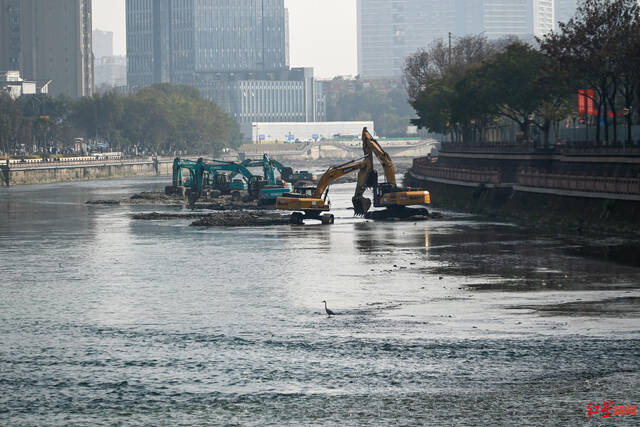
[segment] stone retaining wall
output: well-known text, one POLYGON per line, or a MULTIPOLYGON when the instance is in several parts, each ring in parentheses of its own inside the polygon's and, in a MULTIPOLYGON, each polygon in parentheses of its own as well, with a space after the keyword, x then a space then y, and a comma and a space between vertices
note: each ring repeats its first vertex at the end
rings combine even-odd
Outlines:
POLYGON ((137 162, 124 162, 103 164, 85 165, 38 167, 39 168, 27 167, 23 168, 15 167, 8 168, 4 165, 0 169, 0 185, 4 186, 11 185, 45 184, 47 183, 101 179, 120 178, 144 176, 166 176, 172 174, 172 162, 164 161, 147 161, 137 162))

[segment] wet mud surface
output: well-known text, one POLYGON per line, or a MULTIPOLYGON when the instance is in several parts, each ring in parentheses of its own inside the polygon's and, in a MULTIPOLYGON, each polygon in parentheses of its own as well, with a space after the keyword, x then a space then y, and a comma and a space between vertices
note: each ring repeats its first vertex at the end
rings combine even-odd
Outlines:
POLYGON ((302 226, 188 227, 213 212, 176 205, 86 205, 86 200, 127 200, 131 194, 162 189, 167 181, 148 179, 0 189, 0 276, 0 425, 343 425, 570 425, 637 425, 635 417, 606 420, 586 417, 588 402, 637 405, 640 399, 640 331, 638 315, 640 267, 614 250, 581 252, 584 246, 618 246, 629 241, 595 239, 589 244, 573 237, 540 235, 523 227, 446 212, 440 220, 376 222, 354 217, 349 208, 354 184, 339 184, 329 192, 336 223, 327 227, 317 222, 302 226), (339 315, 326 316, 322 300, 339 315), (137 214, 149 215, 150 221, 132 219, 137 214))
POLYGON ((620 316, 637 318, 640 317, 640 297, 623 297, 594 301, 578 301, 558 304, 538 305, 531 305, 513 306, 514 309, 534 310, 542 314, 547 315, 580 316, 588 316, 590 315, 616 317, 620 316))

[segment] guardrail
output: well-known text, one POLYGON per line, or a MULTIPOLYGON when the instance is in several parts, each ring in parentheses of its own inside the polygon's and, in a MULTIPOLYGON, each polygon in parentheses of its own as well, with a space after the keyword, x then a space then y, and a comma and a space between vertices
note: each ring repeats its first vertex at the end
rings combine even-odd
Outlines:
POLYGON ((625 194, 640 195, 640 178, 620 177, 590 176, 550 173, 545 171, 533 168, 524 168, 517 171, 517 184, 524 186, 580 191, 604 193, 625 194))
POLYGON ((592 143, 561 143, 545 147, 540 147, 533 143, 522 143, 518 144, 514 143, 495 142, 475 143, 461 143, 443 142, 441 146, 441 151, 453 153, 514 153, 545 154, 568 155, 640 155, 640 148, 636 145, 623 145, 619 143, 612 145, 596 145, 592 143))
POLYGON ((7 165, 11 168, 33 168, 44 167, 67 166, 78 165, 101 164, 129 162, 146 162, 153 161, 153 157, 143 158, 127 158, 121 155, 113 155, 103 156, 98 155, 94 156, 84 156, 57 158, 39 159, 11 159, 0 161, 0 164, 6 167, 7 165))
POLYGON ((464 143, 441 142, 441 151, 445 152, 478 153, 531 153, 536 151, 536 147, 534 143, 522 143, 518 144, 512 143, 507 143, 487 142, 479 144, 464 143))
POLYGON ((420 159, 414 159, 412 170, 416 173, 427 177, 451 180, 478 183, 485 183, 498 185, 502 183, 501 176, 501 172, 499 169, 477 168, 458 168, 434 166, 430 159, 426 161, 424 157, 420 159))

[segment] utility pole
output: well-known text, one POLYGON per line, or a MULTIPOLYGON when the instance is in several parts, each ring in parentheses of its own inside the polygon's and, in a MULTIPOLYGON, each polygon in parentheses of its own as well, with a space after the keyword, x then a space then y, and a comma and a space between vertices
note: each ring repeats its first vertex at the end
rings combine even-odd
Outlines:
POLYGON ((449 65, 451 64, 452 56, 452 33, 450 32, 448 32, 448 49, 449 61, 449 65))

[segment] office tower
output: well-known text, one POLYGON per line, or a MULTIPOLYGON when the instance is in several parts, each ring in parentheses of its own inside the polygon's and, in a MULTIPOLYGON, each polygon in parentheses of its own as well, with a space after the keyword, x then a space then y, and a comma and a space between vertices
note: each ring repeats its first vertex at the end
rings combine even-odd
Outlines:
POLYGON ((532 42, 535 36, 541 36, 554 28, 554 0, 357 0, 358 30, 358 70, 361 77, 370 79, 381 78, 397 78, 401 76, 406 57, 423 48, 427 48, 436 40, 440 39, 447 43, 450 32, 454 43, 456 37, 482 33, 490 39, 497 39, 508 36, 516 36, 528 42, 532 42))
POLYGON ((285 34, 285 13, 283 0, 210 0, 198 1, 142 0, 127 0, 127 54, 129 58, 129 83, 136 85, 147 85, 153 82, 177 81, 187 83, 195 82, 196 74, 207 73, 250 71, 276 71, 286 69, 285 34))
POLYGON ((92 37, 93 37, 92 41, 93 51, 95 59, 98 59, 104 57, 111 57, 114 55, 113 50, 113 32, 109 31, 104 31, 97 29, 93 30, 92 37))
POLYGON ((456 30, 456 0, 357 0, 358 57, 358 70, 361 77, 368 78, 387 78, 400 76, 404 67, 405 58, 419 49, 426 47, 438 38, 447 38, 448 32, 456 30))
POLYGON ((52 95, 64 94, 73 97, 92 95, 94 89, 92 43, 91 0, 0 0, 0 70, 17 70, 26 80, 43 81, 51 81, 49 88, 52 95))
POLYGON ((290 67, 290 45, 289 24, 289 14, 288 9, 285 9, 285 65, 287 68, 290 67))
POLYGON ((127 30, 128 84, 131 90, 159 82, 190 84, 198 88, 203 96, 216 102, 239 122, 245 135, 251 135, 251 123, 257 121, 315 121, 323 119, 325 113, 321 84, 314 79, 312 68, 289 69, 287 57, 287 19, 283 0, 206 0, 190 1, 150 0, 126 0, 127 30))
POLYGON ((566 23, 572 18, 573 18, 576 12, 578 4, 578 0, 555 0, 555 11, 556 15, 555 19, 556 23, 556 29, 558 29, 557 23, 560 22, 566 23))
POLYGON ((555 21, 554 16, 554 0, 483 0, 483 29, 489 39, 497 39, 508 36, 516 36, 526 41, 532 41, 535 36, 539 37, 553 30, 555 21))

